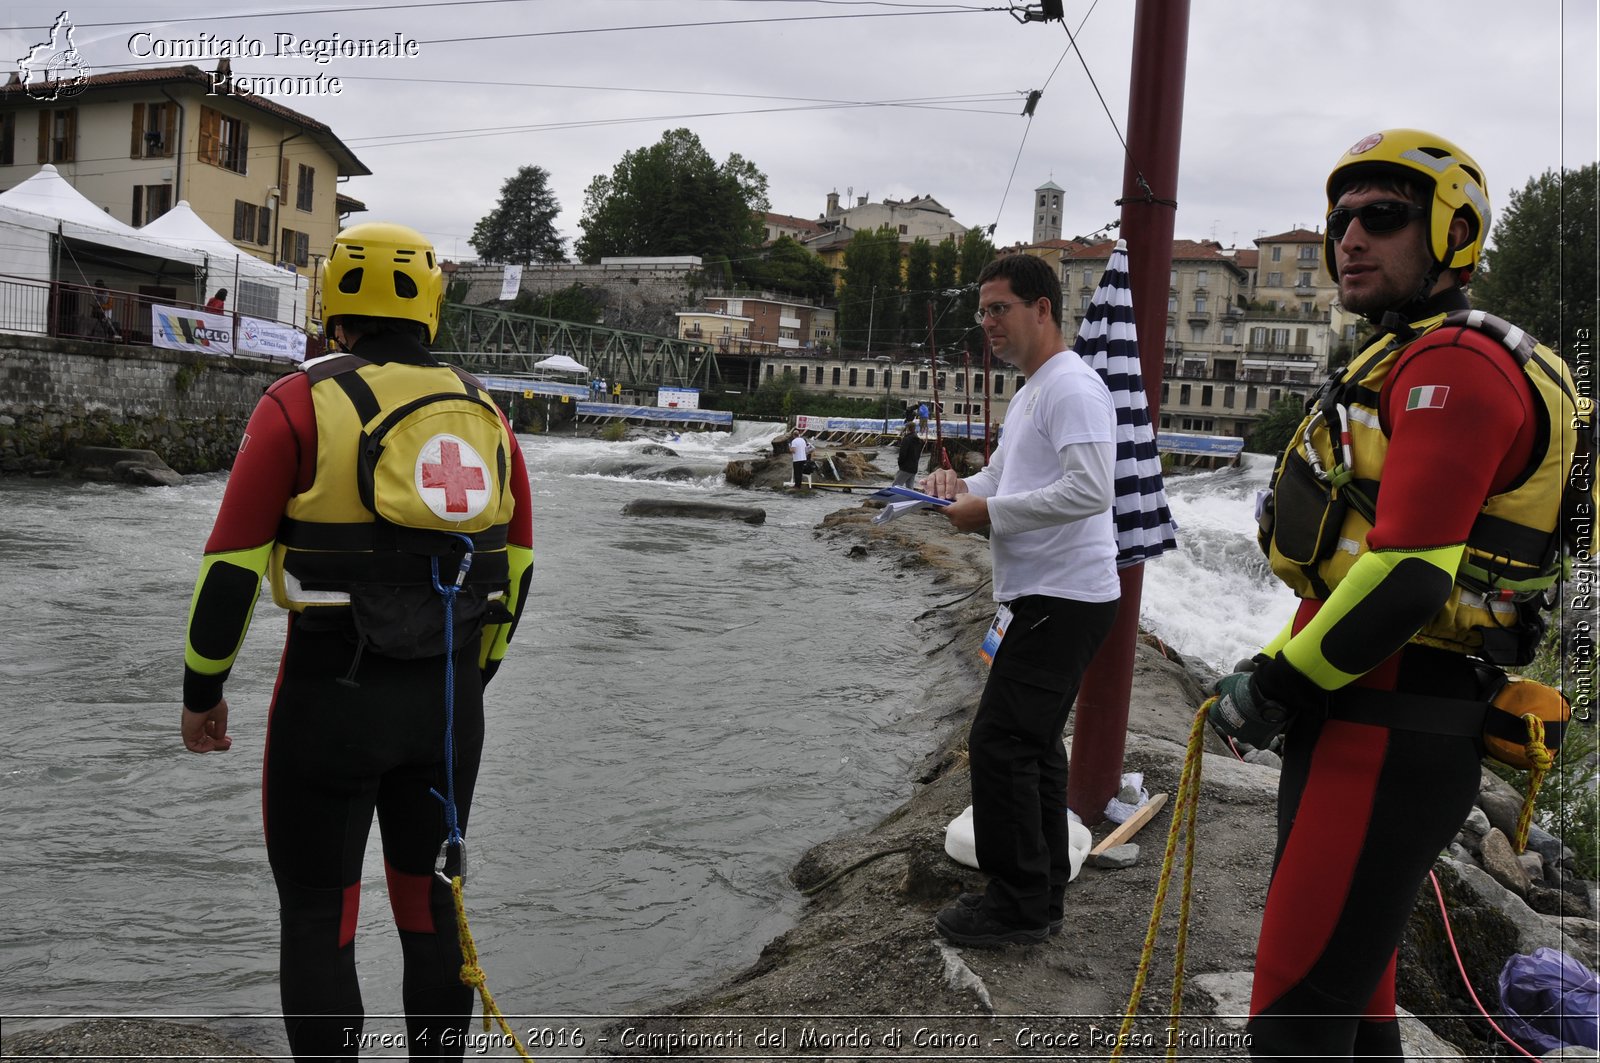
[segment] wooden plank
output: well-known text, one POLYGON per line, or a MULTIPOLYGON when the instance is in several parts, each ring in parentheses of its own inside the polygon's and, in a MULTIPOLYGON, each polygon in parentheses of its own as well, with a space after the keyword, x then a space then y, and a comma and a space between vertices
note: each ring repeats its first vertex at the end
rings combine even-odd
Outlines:
POLYGON ((1163 792, 1153 796, 1150 800, 1090 851, 1090 855, 1097 855, 1128 840, 1135 834, 1164 806, 1168 795, 1163 792))

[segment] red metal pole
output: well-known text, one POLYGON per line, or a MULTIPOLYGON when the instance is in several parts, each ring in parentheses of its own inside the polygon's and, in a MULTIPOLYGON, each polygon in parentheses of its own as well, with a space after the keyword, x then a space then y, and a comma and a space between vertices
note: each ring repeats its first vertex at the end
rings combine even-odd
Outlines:
MULTIPOLYGON (((1177 187, 1190 0, 1138 0, 1135 16, 1127 140, 1120 232, 1128 245, 1131 284, 1142 373, 1153 423, 1158 425, 1177 187)), ((1077 701, 1067 804, 1089 825, 1102 821, 1106 804, 1120 788, 1142 588, 1142 564, 1121 570, 1121 601, 1116 624, 1085 674, 1077 701)))
MULTIPOLYGON (((963 383, 968 400, 972 398, 970 388, 971 379, 970 368, 971 363, 970 350, 963 348, 963 383)), ((971 441, 972 411, 973 403, 969 400, 966 404, 966 445, 970 453, 971 441)))
POLYGON ((984 460, 986 465, 991 456, 992 442, 994 437, 991 406, 992 384, 992 348, 989 343, 987 333, 984 333, 984 355, 983 359, 984 379, 984 460))
POLYGON ((934 326, 933 306, 931 300, 926 303, 928 322, 928 339, 930 354, 930 366, 936 434, 936 450, 940 463, 940 468, 948 469, 953 467, 943 442, 942 433, 942 415, 940 397, 937 350, 934 326))

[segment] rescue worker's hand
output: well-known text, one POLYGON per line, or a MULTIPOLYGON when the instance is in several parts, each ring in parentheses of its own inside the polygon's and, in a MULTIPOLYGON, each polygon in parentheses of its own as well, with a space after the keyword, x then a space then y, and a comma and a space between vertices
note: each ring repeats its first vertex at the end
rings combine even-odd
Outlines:
POLYGON ((1223 738, 1236 740, 1257 748, 1263 748, 1288 724, 1289 712, 1283 705, 1262 695, 1256 682, 1257 672, 1237 672, 1220 679, 1215 690, 1216 696, 1208 712, 1208 722, 1223 738))
POLYGON ((204 753, 212 751, 226 751, 231 748, 232 740, 227 734, 228 703, 223 698, 211 709, 199 713, 186 707, 182 711, 181 730, 184 744, 189 751, 196 753, 204 753))

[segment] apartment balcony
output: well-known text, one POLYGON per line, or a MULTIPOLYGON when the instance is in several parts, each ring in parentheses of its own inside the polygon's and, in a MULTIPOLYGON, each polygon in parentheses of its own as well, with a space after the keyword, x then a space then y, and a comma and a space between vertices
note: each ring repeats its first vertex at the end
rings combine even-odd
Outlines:
POLYGON ((1316 361, 1316 349, 1309 345, 1247 343, 1245 347, 1246 357, 1261 357, 1275 359, 1301 360, 1312 362, 1316 361))
MULTIPOLYGON (((1253 306, 1240 312, 1240 316, 1253 320, 1270 320, 1276 322, 1326 323, 1332 318, 1329 310, 1313 310, 1309 312, 1302 310, 1298 306, 1273 309, 1253 306)), ((1310 295, 1314 293, 1314 289, 1295 289, 1310 295)))
POLYGON ((1186 320, 1192 326, 1209 326, 1213 319, 1212 311, 1191 309, 1185 313, 1186 320))

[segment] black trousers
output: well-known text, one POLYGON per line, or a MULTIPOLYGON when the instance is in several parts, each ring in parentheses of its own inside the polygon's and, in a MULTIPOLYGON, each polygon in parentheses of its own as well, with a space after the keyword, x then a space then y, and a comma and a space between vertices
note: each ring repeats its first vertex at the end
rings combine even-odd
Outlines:
POLYGON ((981 869, 991 876, 982 906, 990 915, 1011 926, 1045 927, 1051 917, 1051 897, 1066 886, 1069 876, 1067 797, 1068 763, 1061 739, 1085 669, 1115 621, 1119 602, 1094 603, 1031 595, 1012 602, 1013 618, 997 653, 970 732, 969 748, 976 854, 981 869))
MULTIPOLYGON (((410 1057, 462 1056, 462 1038, 471 1013, 473 990, 459 981, 461 958, 450 889, 434 875, 435 861, 447 832, 443 805, 429 790, 446 793, 444 697, 447 661, 443 656, 405 661, 364 653, 351 686, 341 681, 350 670, 355 647, 340 631, 308 631, 292 618, 268 729, 263 805, 268 855, 279 895, 281 926, 280 990, 290 1048, 298 1060, 355 1055, 364 1018, 354 948, 363 857, 374 814, 379 822, 390 904, 403 949, 403 993, 410 1057)), ((453 715, 455 742, 454 784, 459 826, 466 829, 483 741, 482 683, 474 640, 456 654, 453 715)), ((448 874, 457 864, 453 849, 448 874)))

